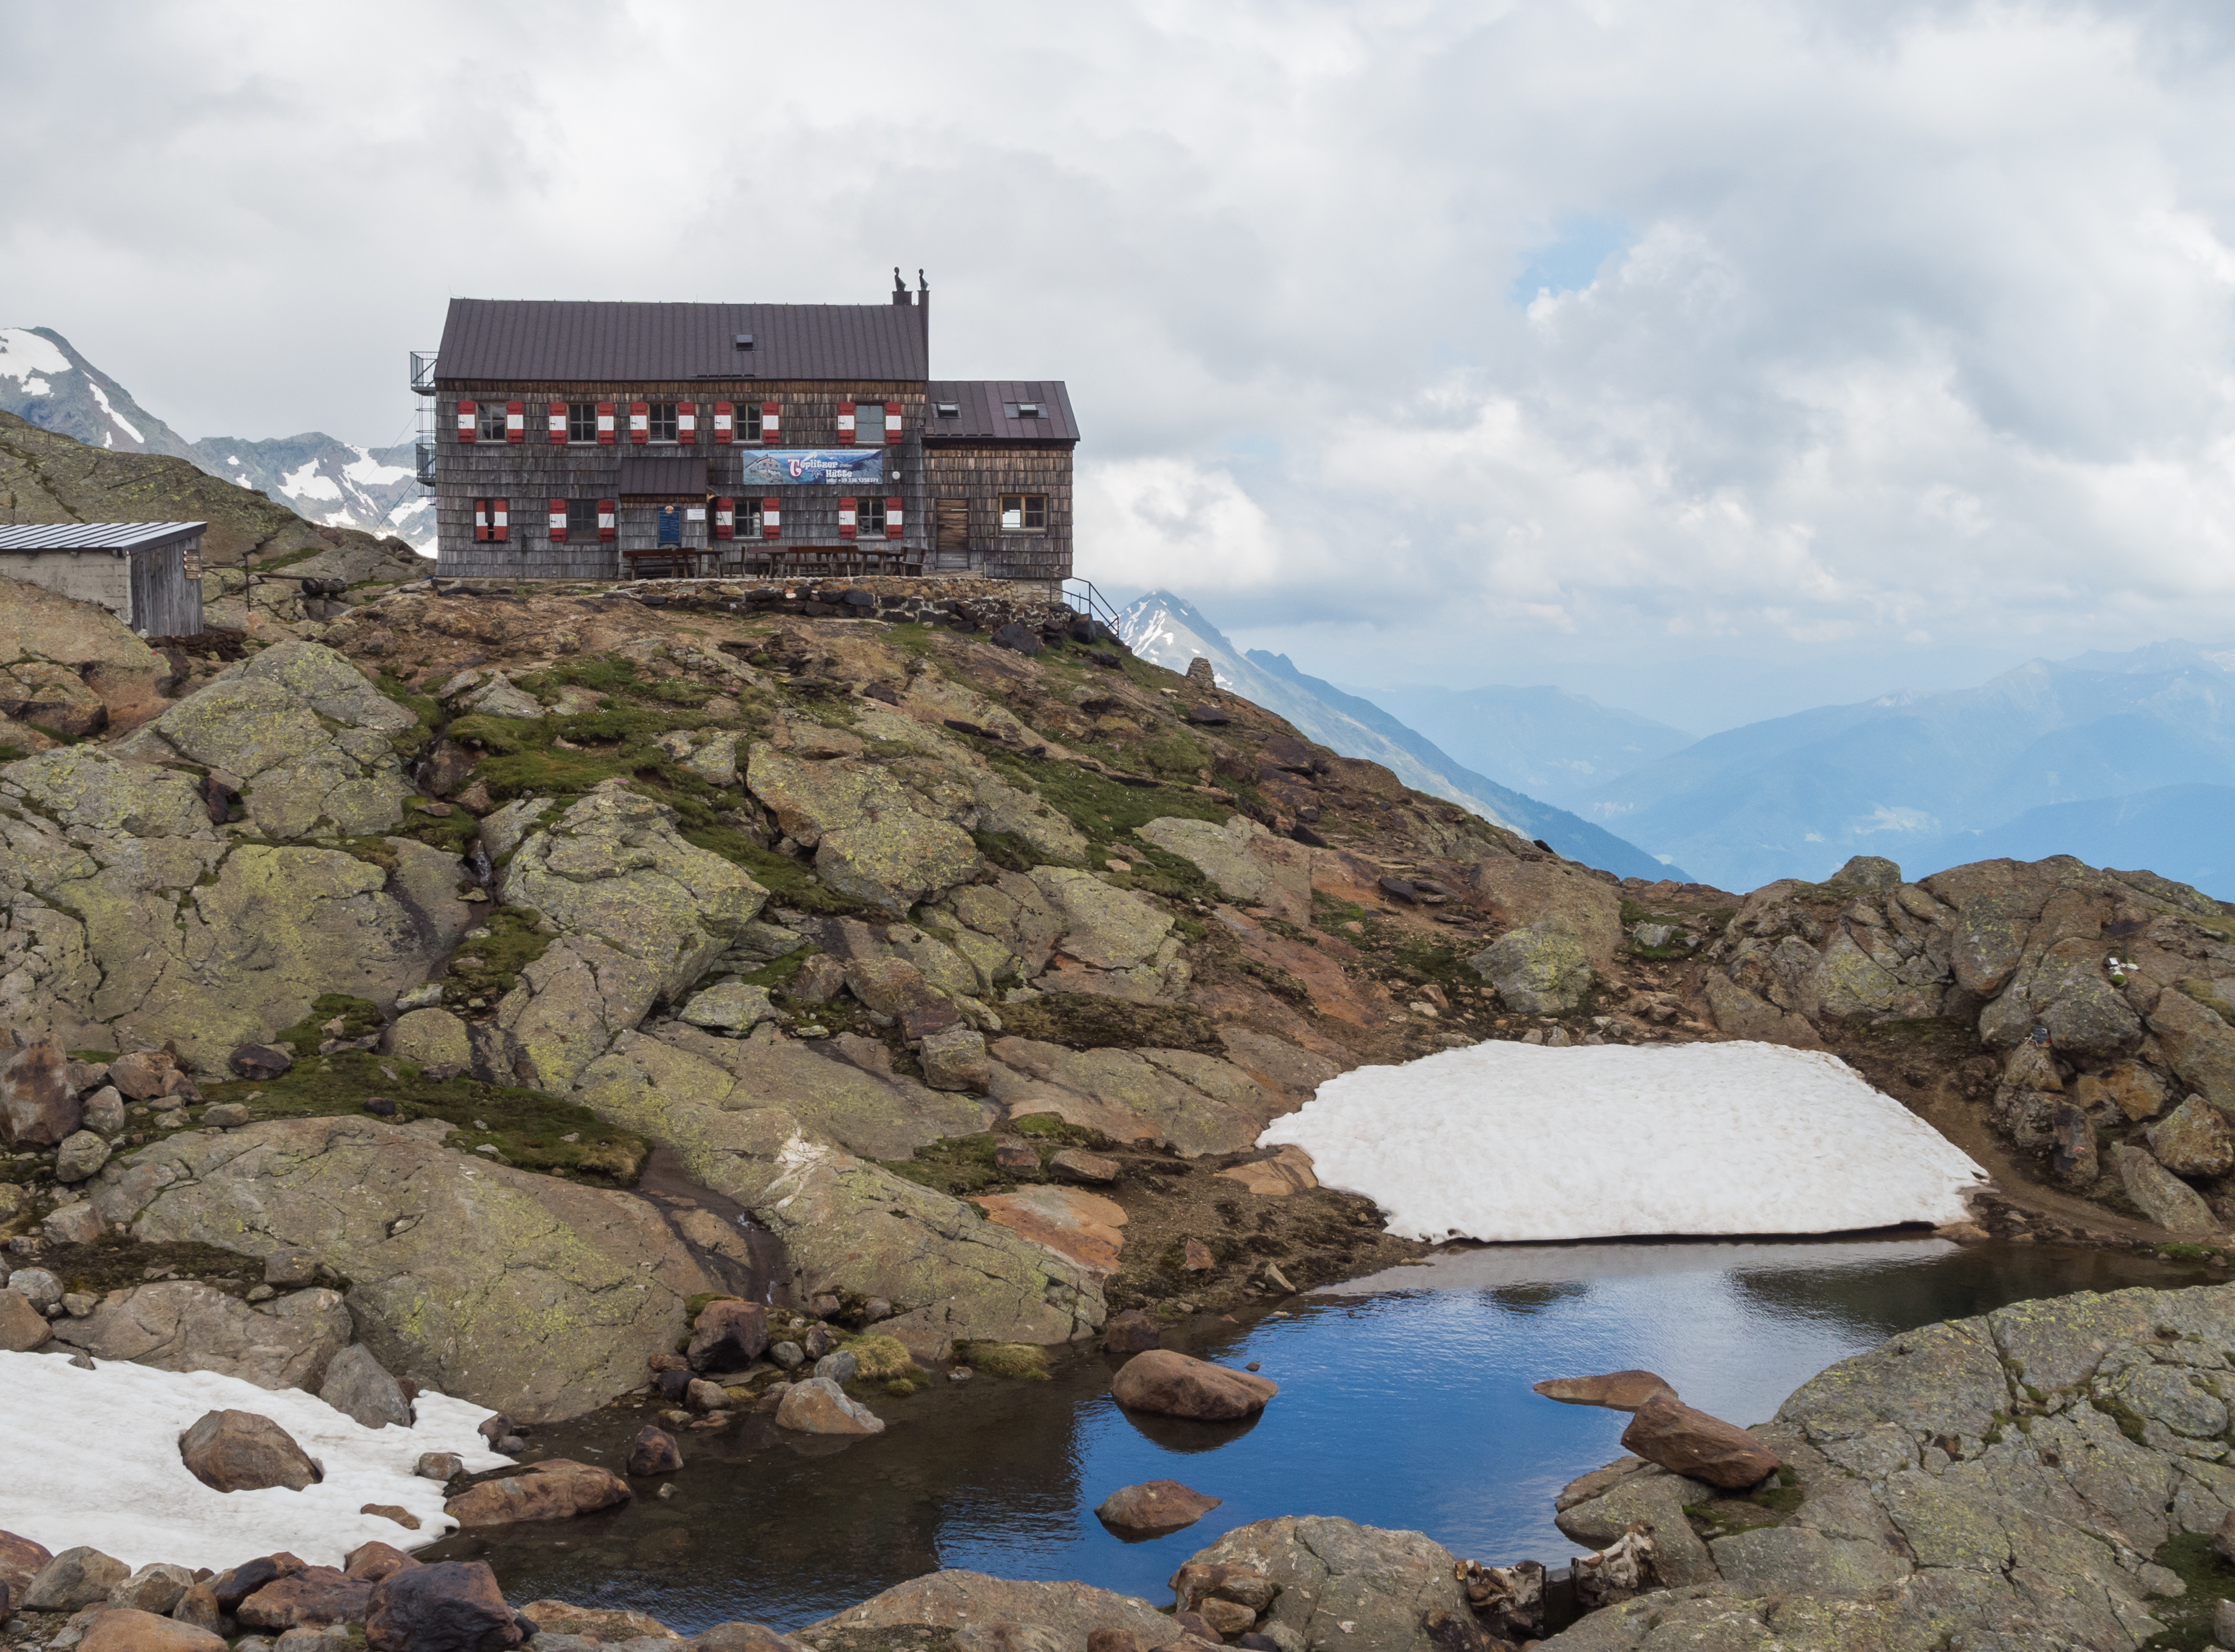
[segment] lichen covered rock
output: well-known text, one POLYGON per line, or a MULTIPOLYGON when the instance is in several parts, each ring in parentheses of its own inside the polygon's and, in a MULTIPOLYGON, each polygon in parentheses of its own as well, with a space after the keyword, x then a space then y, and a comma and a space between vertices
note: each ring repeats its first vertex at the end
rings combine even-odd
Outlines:
POLYGON ((1512 931, 1467 960, 1470 967, 1493 984, 1502 1002, 1511 1011, 1530 1015, 1565 1015, 1581 1003, 1594 978, 1589 959, 1581 941, 1564 926, 1549 920, 1512 931))

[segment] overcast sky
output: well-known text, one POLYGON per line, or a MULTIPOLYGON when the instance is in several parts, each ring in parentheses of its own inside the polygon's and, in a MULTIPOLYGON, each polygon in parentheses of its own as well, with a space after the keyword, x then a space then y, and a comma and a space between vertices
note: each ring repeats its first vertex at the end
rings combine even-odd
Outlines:
POLYGON ((1066 378, 1082 424, 1078 571, 1120 594, 1169 585, 1235 635, 1347 683, 1553 682, 1695 728, 1887 689, 1970 682, 2020 659, 2178 637, 2233 640, 2235 103, 2226 10, 2213 5, 1773 3, 997 5, 504 4, 279 7, 175 2, 0 9, 0 324, 52 326, 189 437, 327 432, 374 446, 408 434, 407 350, 435 344, 449 296, 879 302, 895 262, 931 276, 934 372, 1066 378))

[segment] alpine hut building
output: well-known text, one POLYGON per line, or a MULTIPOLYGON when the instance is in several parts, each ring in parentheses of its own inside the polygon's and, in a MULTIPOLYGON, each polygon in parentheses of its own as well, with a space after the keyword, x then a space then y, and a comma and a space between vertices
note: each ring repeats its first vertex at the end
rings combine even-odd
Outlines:
POLYGON ((1078 434, 1062 381, 932 381, 928 372, 928 284, 911 296, 897 271, 890 304, 867 305, 451 300, 438 351, 414 357, 413 388, 430 400, 432 429, 421 439, 421 478, 436 493, 439 575, 515 579, 613 579, 661 573, 735 578, 868 574, 971 575, 1036 583, 1053 600, 1072 570, 1072 456, 1078 434))

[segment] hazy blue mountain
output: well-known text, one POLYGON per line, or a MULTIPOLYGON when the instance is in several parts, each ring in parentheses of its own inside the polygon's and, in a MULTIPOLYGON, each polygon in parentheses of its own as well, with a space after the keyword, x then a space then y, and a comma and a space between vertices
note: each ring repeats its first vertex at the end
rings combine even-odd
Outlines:
POLYGON ((2150 871, 2192 885, 2220 900, 2235 900, 2235 786, 2191 784, 2161 787, 2133 795, 2042 806, 1989 830, 1943 839, 1937 857, 1911 868, 1915 876, 1973 860, 1998 858, 2035 861, 2054 854, 2071 854, 2092 865, 2150 871))
POLYGON ((1419 688, 1369 690, 1367 696, 1480 775, 1563 806, 1572 806, 1616 778, 1694 743, 1694 736, 1654 719, 1549 686, 1517 687, 1495 685, 1462 690, 1419 688))
MULTIPOLYGON (((2123 798, 2173 786, 2235 784, 2235 654, 2170 642, 2125 654, 2092 654, 2066 662, 2034 661, 1968 690, 1890 695, 1862 704, 1822 708, 1714 735, 1597 788, 1580 812, 1720 885, 1742 891, 1781 876, 1822 877, 1854 853, 1879 853, 1917 866, 1976 859, 1970 837, 2052 805, 2123 798)), ((2143 864, 2133 853, 2049 848, 2127 867, 2143 864)))
POLYGON ((265 494, 313 523, 399 537, 424 552, 434 550, 432 496, 416 483, 412 444, 373 450, 345 444, 319 431, 259 441, 216 436, 191 442, 142 406, 114 378, 100 370, 52 328, 0 328, 0 408, 90 446, 181 457, 212 475, 265 494))
POLYGON ((1342 755, 1381 762, 1416 790, 1444 798, 1531 839, 1541 839, 1563 856, 1625 876, 1684 878, 1681 869, 1662 864, 1617 836, 1579 817, 1535 800, 1465 768, 1381 708, 1297 671, 1283 656, 1242 653, 1190 604, 1168 592, 1155 591, 1119 611, 1118 631, 1137 656, 1180 672, 1198 655, 1210 661, 1221 686, 1284 717, 1307 736, 1342 755))

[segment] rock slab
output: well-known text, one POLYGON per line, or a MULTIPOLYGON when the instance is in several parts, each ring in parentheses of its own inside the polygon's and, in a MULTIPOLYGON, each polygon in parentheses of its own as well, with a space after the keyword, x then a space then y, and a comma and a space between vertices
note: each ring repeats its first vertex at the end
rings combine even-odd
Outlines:
POLYGON ((286 1431, 272 1420, 252 1413, 227 1409, 206 1413, 180 1437, 180 1453, 185 1465, 202 1483, 221 1492, 261 1490, 280 1485, 298 1492, 323 1479, 323 1472, 286 1431))
POLYGON ((1170 1350, 1158 1348, 1139 1353, 1121 1368, 1112 1382, 1111 1394, 1119 1404, 1131 1409, 1199 1420, 1231 1420, 1256 1414, 1278 1393, 1278 1386, 1267 1378, 1209 1363, 1170 1350))
POLYGON ((1122 1537, 1138 1538, 1162 1536, 1192 1525, 1222 1504, 1222 1499, 1200 1493, 1176 1480, 1160 1479, 1120 1488, 1108 1496, 1095 1510, 1097 1517, 1122 1537))

